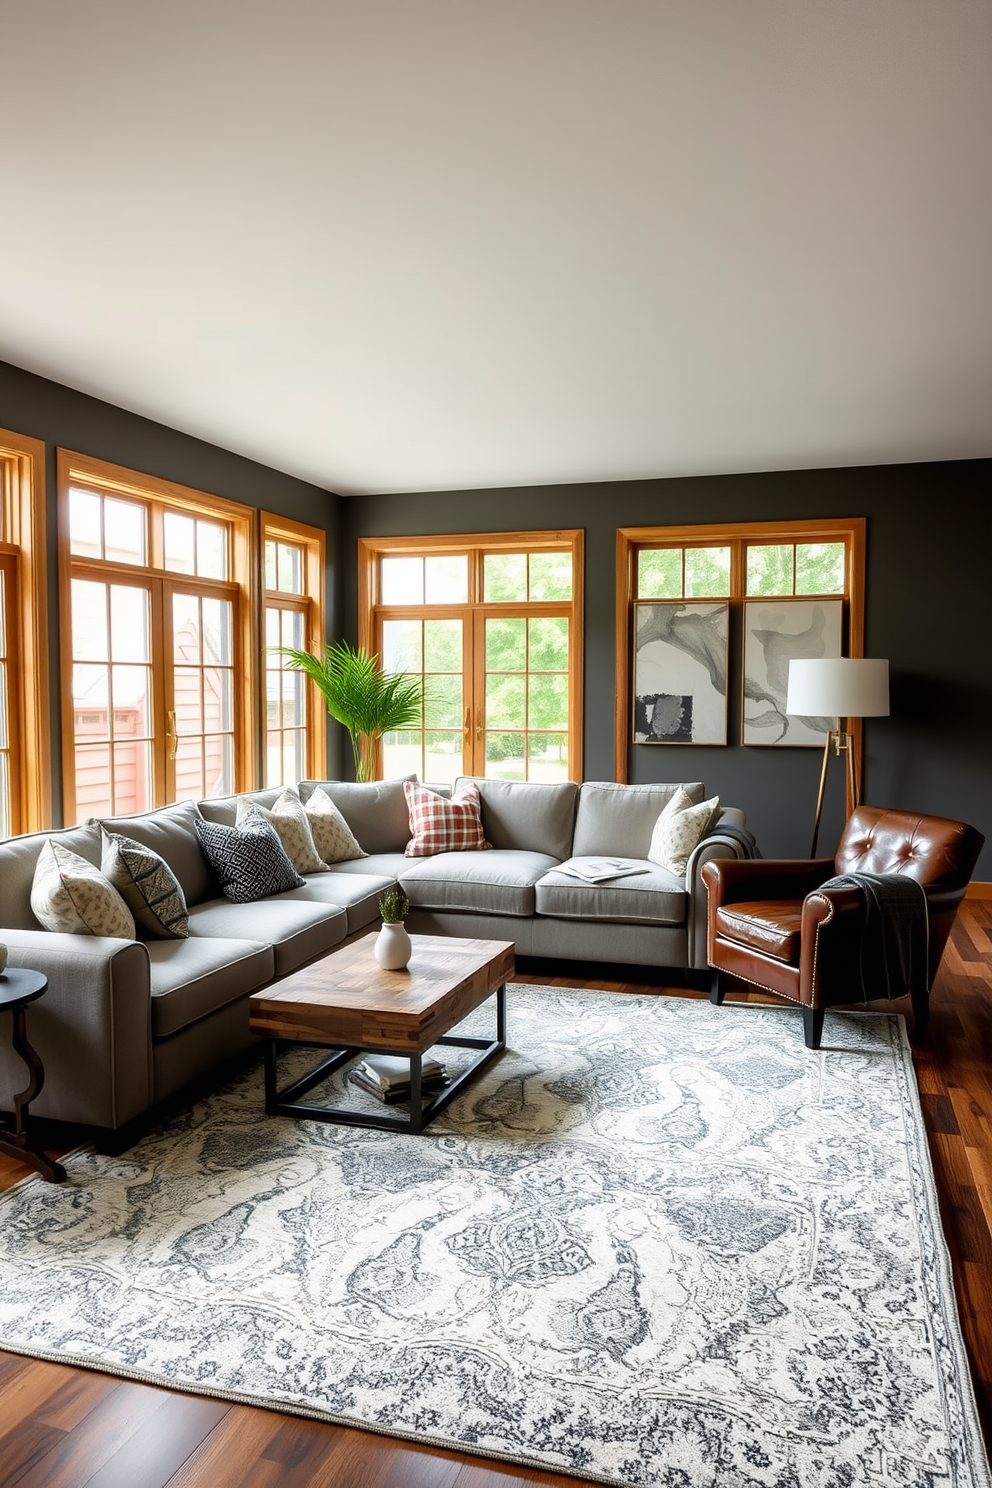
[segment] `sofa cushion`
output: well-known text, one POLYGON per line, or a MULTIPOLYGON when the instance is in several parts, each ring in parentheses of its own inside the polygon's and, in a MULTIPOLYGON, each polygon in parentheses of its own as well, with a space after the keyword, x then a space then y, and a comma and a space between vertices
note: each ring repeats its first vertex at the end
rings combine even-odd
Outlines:
POLYGON ((341 812, 322 787, 317 787, 308 798, 304 808, 317 850, 325 865, 352 861, 367 856, 341 812))
POLYGON ((107 831, 131 838, 152 849, 162 857, 176 876, 188 906, 215 896, 216 886, 196 835, 195 822, 200 819, 200 812, 192 802, 181 802, 140 815, 105 818, 102 823, 107 831))
POLYGON ((720 906, 716 912, 716 924, 719 935, 788 964, 798 966, 800 957, 802 901, 753 901, 720 906))
POLYGON ((480 797, 477 785, 469 780, 449 799, 415 782, 404 782, 404 788, 409 810, 410 840, 405 847, 405 857, 431 856, 446 852, 481 851, 491 848, 483 833, 480 811, 480 797))
POLYGON ((486 838, 496 850, 510 849, 547 854, 561 861, 572 853, 572 838, 579 787, 574 781, 546 784, 531 782, 514 782, 478 777, 458 777, 454 788, 457 793, 470 779, 480 791, 482 823, 486 838))
POLYGON ((646 859, 654 826, 661 811, 679 789, 684 789, 692 802, 701 802, 705 793, 702 783, 626 785, 609 782, 584 782, 580 788, 572 852, 576 856, 625 856, 632 859, 646 859))
POLYGON ((31 895, 31 907, 38 921, 46 930, 63 933, 82 934, 131 940, 135 938, 134 919, 123 898, 98 867, 54 839, 49 839, 42 848, 37 860, 31 895))
POLYGON ((215 874, 222 892, 232 902, 241 904, 256 901, 292 888, 302 887, 304 880, 293 867, 275 830, 255 806, 251 806, 238 826, 230 827, 200 819, 196 824, 196 830, 205 854, 215 874))
POLYGON ((680 788, 662 810, 654 826, 647 856, 650 861, 677 875, 684 876, 690 856, 719 815, 720 803, 718 796, 694 805, 685 789, 680 788))
POLYGON ((99 828, 94 821, 80 826, 56 832, 37 833, 8 839, 0 842, 0 925, 12 929, 38 930, 39 922, 31 907, 31 896, 36 866, 42 849, 51 837, 99 868, 101 861, 101 845, 99 828))
POLYGON ((438 910, 455 910, 531 917, 535 911, 534 884, 557 863, 546 853, 506 850, 448 853, 409 862, 399 875, 400 886, 414 908, 438 910))
POLYGON ((553 868, 537 883, 535 891, 536 912, 540 915, 567 918, 664 925, 683 925, 687 912, 687 898, 684 879, 644 860, 622 859, 650 871, 594 883, 585 883, 553 868))
POLYGON ((304 781, 300 783, 300 795, 306 804, 316 787, 321 787, 340 811, 362 849, 369 854, 403 852, 409 837, 409 815, 403 787, 405 779, 415 780, 415 775, 399 779, 374 782, 304 781))
POLYGON ((299 874, 326 872, 328 866, 319 853, 315 844, 309 820, 298 794, 288 787, 282 791, 270 809, 242 798, 238 801, 236 825, 240 825, 253 812, 259 813, 274 828, 291 863, 299 874))
POLYGON ((272 947, 275 976, 282 976, 326 952, 341 941, 347 933, 347 916, 343 909, 315 901, 295 900, 292 892, 251 902, 235 903, 222 898, 194 907, 190 912, 190 938, 220 938, 258 942, 272 947))
POLYGON ((152 938, 185 938, 188 934, 188 912, 181 886, 166 862, 150 848, 135 840, 101 829, 103 847, 101 870, 119 892, 133 915, 137 932, 152 938))
POLYGON ((304 887, 293 890, 279 897, 286 900, 317 903, 339 908, 346 912, 348 935, 372 923, 379 917, 379 897, 396 884, 395 876, 379 876, 367 874, 329 873, 309 877, 304 887))
POLYGON ((147 943, 150 965, 152 1035, 158 1038, 167 1037, 201 1018, 263 986, 271 980, 274 972, 273 949, 257 940, 191 937, 186 940, 155 941, 147 943))

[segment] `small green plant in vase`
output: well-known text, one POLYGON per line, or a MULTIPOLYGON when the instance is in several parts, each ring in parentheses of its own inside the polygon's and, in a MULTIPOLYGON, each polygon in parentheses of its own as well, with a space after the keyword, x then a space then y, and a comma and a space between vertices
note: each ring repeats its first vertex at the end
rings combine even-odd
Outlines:
POLYGON ((378 964, 386 970, 400 970, 408 965, 412 952, 412 945, 404 923, 410 909, 410 902, 399 888, 391 888, 379 898, 379 908, 383 923, 375 943, 374 954, 378 964))

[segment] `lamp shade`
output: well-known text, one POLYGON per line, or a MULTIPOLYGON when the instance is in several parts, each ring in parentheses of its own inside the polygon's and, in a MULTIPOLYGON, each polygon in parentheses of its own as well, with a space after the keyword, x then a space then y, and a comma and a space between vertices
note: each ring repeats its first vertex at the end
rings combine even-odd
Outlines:
POLYGON ((884 659, 850 658, 827 658, 823 659, 795 659, 790 662, 786 706, 786 714, 808 717, 864 718, 889 715, 888 661, 884 659))

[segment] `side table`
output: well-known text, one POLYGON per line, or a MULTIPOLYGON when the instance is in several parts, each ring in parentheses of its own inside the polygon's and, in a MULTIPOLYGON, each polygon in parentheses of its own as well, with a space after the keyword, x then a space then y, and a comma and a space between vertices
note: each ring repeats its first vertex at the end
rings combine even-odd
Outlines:
POLYGON ((40 1057, 27 1039, 25 1010, 28 1004, 42 996, 48 985, 46 975, 30 969, 8 968, 0 975, 0 1013, 10 1010, 13 1020, 12 1047, 29 1069, 29 1084, 23 1092, 14 1096, 14 1126, 0 1124, 0 1152, 13 1156, 34 1169, 46 1180, 58 1183, 65 1181, 67 1175, 60 1164, 51 1160, 30 1144, 27 1127, 28 1107, 41 1091, 44 1081, 44 1068, 40 1057))

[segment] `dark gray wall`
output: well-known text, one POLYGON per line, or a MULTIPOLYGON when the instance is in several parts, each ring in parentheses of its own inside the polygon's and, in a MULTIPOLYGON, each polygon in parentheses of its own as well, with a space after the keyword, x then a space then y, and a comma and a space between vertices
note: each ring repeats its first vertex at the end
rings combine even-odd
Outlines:
MULTIPOLYGON (((865 722, 864 796, 869 802, 965 819, 992 838, 992 674, 988 620, 992 587, 992 460, 498 490, 349 498, 344 510, 344 601, 350 626, 356 614, 356 541, 359 536, 581 527, 586 529, 585 775, 591 779, 613 779, 615 531, 618 526, 861 516, 867 517, 867 588, 865 654, 891 659, 892 716, 865 722)), ((634 746, 631 750, 631 780, 701 779, 727 803, 745 807, 765 855, 807 855, 822 752, 807 749, 731 747, 634 746)), ((820 847, 832 853, 842 820, 840 763, 832 761, 831 794, 820 847)), ((992 845, 986 847, 977 876, 992 881, 992 845)), ((730 738, 738 738, 737 698, 733 698, 730 738)))
MULTIPOLYGON (((341 570, 341 498, 332 493, 82 393, 0 361, 0 426, 46 442, 47 472, 52 721, 54 739, 60 739, 61 713, 58 680, 58 631, 56 531, 56 451, 59 446, 320 527, 327 533, 327 618, 331 633, 340 633, 343 612, 339 578, 341 570)), ((340 773, 341 755, 339 730, 330 729, 329 769, 332 774, 340 773)), ((57 777, 54 783, 54 822, 61 822, 61 782, 57 777)), ((52 753, 59 759, 58 745, 52 753)))

